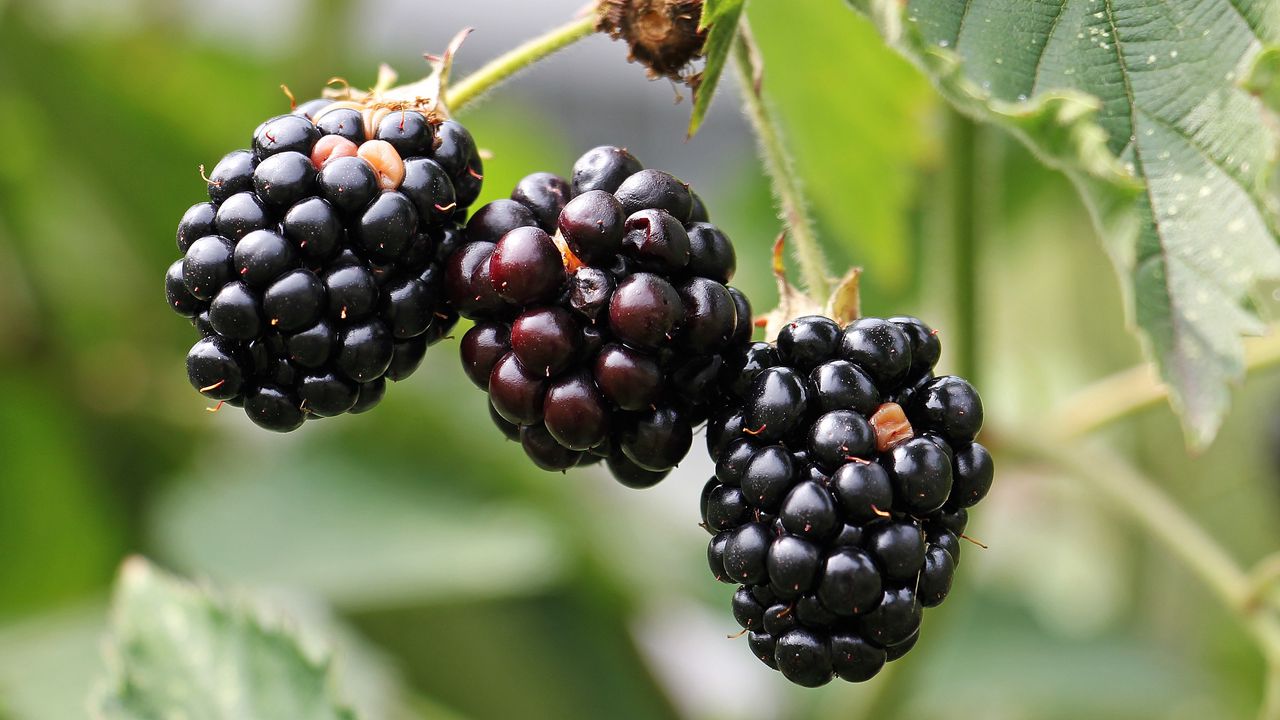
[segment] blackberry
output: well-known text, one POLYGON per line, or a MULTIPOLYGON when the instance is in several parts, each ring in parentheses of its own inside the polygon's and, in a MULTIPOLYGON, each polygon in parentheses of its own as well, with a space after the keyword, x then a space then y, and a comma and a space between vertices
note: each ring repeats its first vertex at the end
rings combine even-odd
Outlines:
POLYGON ((209 318, 215 332, 227 339, 241 341, 250 341, 262 335, 262 321, 261 300, 242 282, 231 282, 224 286, 210 303, 209 318))
POLYGON ((261 200, 253 192, 247 191, 234 194, 220 204, 215 215, 214 225, 217 233, 237 242, 250 232, 268 227, 271 219, 261 200))
POLYGON ((445 261, 460 243, 460 219, 479 193, 482 170, 474 141, 461 124, 439 118, 435 110, 402 103, 390 108, 373 96, 368 102, 313 100, 259 125, 248 148, 226 154, 207 175, 208 200, 189 207, 177 225, 176 242, 184 257, 167 268, 165 295, 175 313, 190 320, 203 337, 188 353, 188 375, 192 385, 209 399, 242 407, 253 422, 277 432, 297 429, 306 419, 364 412, 379 404, 388 380, 403 380, 417 369, 428 346, 445 337, 459 318, 445 298, 445 261))
MULTIPOLYGON (((443 281, 455 309, 476 323, 462 340, 461 357, 469 379, 487 392, 504 434, 518 439, 536 465, 553 471, 603 461, 617 480, 630 487, 649 487, 662 479, 690 450, 693 434, 725 394, 719 382, 727 358, 746 351, 752 329, 749 303, 727 283, 737 264, 729 238, 708 222, 704 208, 686 185, 667 173, 646 169, 623 148, 604 146, 587 151, 574 165, 571 180, 541 172, 522 178, 510 196, 477 209, 465 226, 465 242, 450 256, 443 281)), ((738 500, 727 496, 716 499, 717 523, 741 522, 738 500)))
POLYGON ((569 367, 579 354, 582 336, 569 311, 559 307, 550 306, 530 310, 518 316, 512 324, 510 340, 512 351, 523 366, 538 375, 550 376, 557 375, 569 367))
POLYGON ((211 300, 232 278, 232 257, 235 245, 225 237, 210 235, 194 241, 188 248, 182 262, 182 280, 188 292, 195 298, 205 301, 211 300))
MULTIPOLYGON (((566 280, 566 273, 560 253, 550 235, 536 227, 523 226, 514 228, 501 236, 488 263, 489 278, 495 292, 505 301, 519 305, 527 305, 552 300, 560 291, 566 280)), ((473 235, 469 224, 468 235, 473 235)))
POLYGON ((918 638, 924 608, 937 607, 949 594, 960 553, 959 537, 968 521, 967 510, 987 495, 994 475, 989 452, 975 440, 983 419, 981 401, 971 385, 958 377, 932 375, 941 350, 936 334, 916 317, 863 318, 843 328, 826 317, 808 316, 787 323, 773 345, 759 342, 733 348, 715 382, 721 393, 706 438, 716 471, 702 491, 702 524, 712 535, 707 561, 716 580, 739 585, 732 602, 734 618, 748 633, 750 649, 758 658, 796 684, 814 688, 836 677, 852 682, 866 681, 912 648, 918 638))
MULTIPOLYGON (((627 218, 620 202, 610 193, 603 190, 590 190, 576 196, 564 206, 557 219, 557 227, 573 253, 585 263, 609 262, 621 249, 626 228, 627 218)), ((600 270, 599 275, 609 277, 600 270)))
POLYGON ((624 148, 612 146, 599 146, 582 155, 573 166, 571 180, 571 192, 575 197, 597 189, 612 195, 628 177, 643 170, 643 166, 637 158, 624 148))
MULTIPOLYGON (((250 150, 235 150, 224 156, 214 167, 208 177, 207 193, 214 209, 234 194, 253 190, 253 174, 258 162, 250 150)), ((197 208, 210 206, 210 204, 202 203, 188 211, 188 215, 197 208)), ((181 236, 182 224, 178 228, 181 236)), ((182 244, 180 239, 179 243, 180 249, 182 244)))
POLYGON ((541 172, 527 176, 521 180, 511 194, 511 199, 524 206, 533 213, 540 228, 547 232, 555 232, 559 217, 571 195, 571 188, 566 180, 551 173, 541 172))

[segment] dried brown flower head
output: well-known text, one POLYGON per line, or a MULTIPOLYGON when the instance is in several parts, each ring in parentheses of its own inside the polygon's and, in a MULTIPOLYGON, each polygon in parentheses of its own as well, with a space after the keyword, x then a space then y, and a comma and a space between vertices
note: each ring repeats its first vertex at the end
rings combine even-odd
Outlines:
POLYGON ((651 78, 665 77, 688 84, 694 76, 689 71, 690 64, 701 55, 707 33, 698 30, 703 0, 605 0, 601 3, 599 30, 628 43, 630 50, 629 60, 644 64, 651 78))

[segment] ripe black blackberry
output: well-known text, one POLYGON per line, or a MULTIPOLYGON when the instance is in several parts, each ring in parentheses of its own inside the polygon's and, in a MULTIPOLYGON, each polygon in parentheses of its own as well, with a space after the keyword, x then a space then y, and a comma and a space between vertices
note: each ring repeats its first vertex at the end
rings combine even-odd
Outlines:
POLYGON ((708 219, 705 207, 687 185, 666 173, 644 169, 631 153, 619 147, 597 147, 579 158, 569 179, 541 172, 522 179, 509 200, 498 200, 478 209, 465 226, 466 243, 450 257, 446 274, 448 294, 458 312, 476 322, 462 339, 461 356, 469 378, 488 393, 496 421, 508 438, 518 438, 529 457, 542 469, 559 470, 605 460, 614 477, 630 487, 649 487, 663 478, 688 453, 694 428, 703 422, 721 394, 717 382, 726 358, 745 349, 752 331, 750 307, 742 294, 726 285, 736 269, 731 242, 708 219))
POLYGON ((207 174, 209 200, 190 207, 177 227, 177 245, 184 254, 166 273, 166 293, 172 310, 191 320, 203 336, 187 356, 190 383, 209 399, 243 407, 252 421, 272 431, 292 431, 308 419, 368 411, 382 399, 386 380, 402 380, 416 370, 428 346, 445 336, 458 319, 443 295, 444 260, 459 243, 466 208, 478 196, 483 168, 476 146, 463 125, 440 118, 434 109, 403 103, 314 100, 261 124, 253 134, 251 148, 230 152, 207 174))
POLYGON ((992 458, 975 439, 982 423, 982 404, 972 385, 957 377, 932 375, 941 350, 937 335, 917 318, 861 319, 843 328, 824 316, 806 316, 785 324, 774 344, 754 343, 727 362, 721 380, 727 396, 708 426, 707 443, 717 469, 702 492, 702 524, 713 536, 707 552, 712 573, 720 581, 740 585, 732 601, 733 615, 748 634, 751 652, 796 684, 818 687, 836 677, 855 682, 867 680, 911 648, 918 637, 923 608, 938 606, 949 593, 969 508, 986 496, 993 478, 992 458))

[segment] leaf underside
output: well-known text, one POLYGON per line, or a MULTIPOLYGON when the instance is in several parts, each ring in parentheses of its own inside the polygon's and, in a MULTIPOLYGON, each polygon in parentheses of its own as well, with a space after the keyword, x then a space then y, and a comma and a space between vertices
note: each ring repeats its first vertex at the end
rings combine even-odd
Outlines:
POLYGON ((354 715, 334 701, 327 667, 308 659, 293 638, 282 631, 265 627, 251 611, 226 604, 198 587, 168 575, 136 557, 125 563, 115 596, 109 678, 93 702, 93 716, 102 720, 154 720, 158 718, 183 718, 187 720, 354 720, 354 715))
POLYGON ((1276 138, 1261 101, 1242 86, 1257 58, 1280 35, 1280 7, 1271 0, 915 0, 849 0, 870 16, 886 40, 922 68, 952 105, 975 118, 1007 128, 1047 164, 1068 174, 1083 195, 1119 273, 1131 322, 1167 384, 1191 446, 1199 449, 1211 442, 1229 405, 1229 385, 1243 376, 1242 335, 1262 334, 1266 326, 1248 304, 1257 282, 1280 277, 1275 220, 1265 187, 1275 159, 1276 138))

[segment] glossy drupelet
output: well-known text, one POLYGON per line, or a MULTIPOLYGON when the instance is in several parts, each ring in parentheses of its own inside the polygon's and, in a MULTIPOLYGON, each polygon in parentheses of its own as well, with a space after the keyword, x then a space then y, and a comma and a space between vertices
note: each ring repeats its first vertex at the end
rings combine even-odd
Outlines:
POLYGON ((318 99, 263 123, 253 134, 251 148, 228 153, 207 175, 209 200, 188 208, 177 228, 177 246, 184 255, 166 272, 165 294, 173 311, 191 320, 203 337, 191 350, 186 361, 191 384, 209 399, 242 407, 253 422, 273 431, 293 431, 307 419, 368 411, 382 399, 387 380, 403 380, 416 370, 428 346, 446 336, 458 318, 444 296, 444 261, 461 242, 461 223, 480 189, 482 166, 476 146, 464 126, 410 109, 367 114, 318 99))
POLYGON ((647 170, 625 149, 605 145, 583 154, 568 179, 539 172, 521 179, 510 197, 479 208, 465 226, 467 243, 451 256, 444 278, 448 293, 459 313, 477 322, 462 339, 461 357, 469 378, 488 393, 495 420, 508 438, 518 439, 531 460, 542 469, 557 470, 603 461, 617 480, 631 487, 649 487, 662 479, 690 450, 694 428, 703 423, 724 394, 716 381, 727 357, 744 351, 751 334, 751 309, 742 294, 726 285, 736 269, 733 247, 725 235, 709 223, 705 207, 687 185, 665 172, 647 170))
POLYGON ((706 441, 717 468, 702 493, 702 525, 712 534, 707 559, 717 580, 740 585, 732 600, 733 616, 746 632, 750 649, 762 661, 798 685, 819 686, 837 677, 853 682, 866 681, 910 649, 918 638, 924 608, 935 607, 947 597, 960 556, 960 537, 967 521, 967 509, 987 495, 994 474, 990 454, 975 438, 982 424, 982 404, 974 388, 960 377, 932 375, 941 349, 936 333, 916 318, 861 319, 843 328, 828 318, 808 315, 785 325, 773 345, 755 342, 728 361, 719 381, 728 394, 709 424, 706 441))

